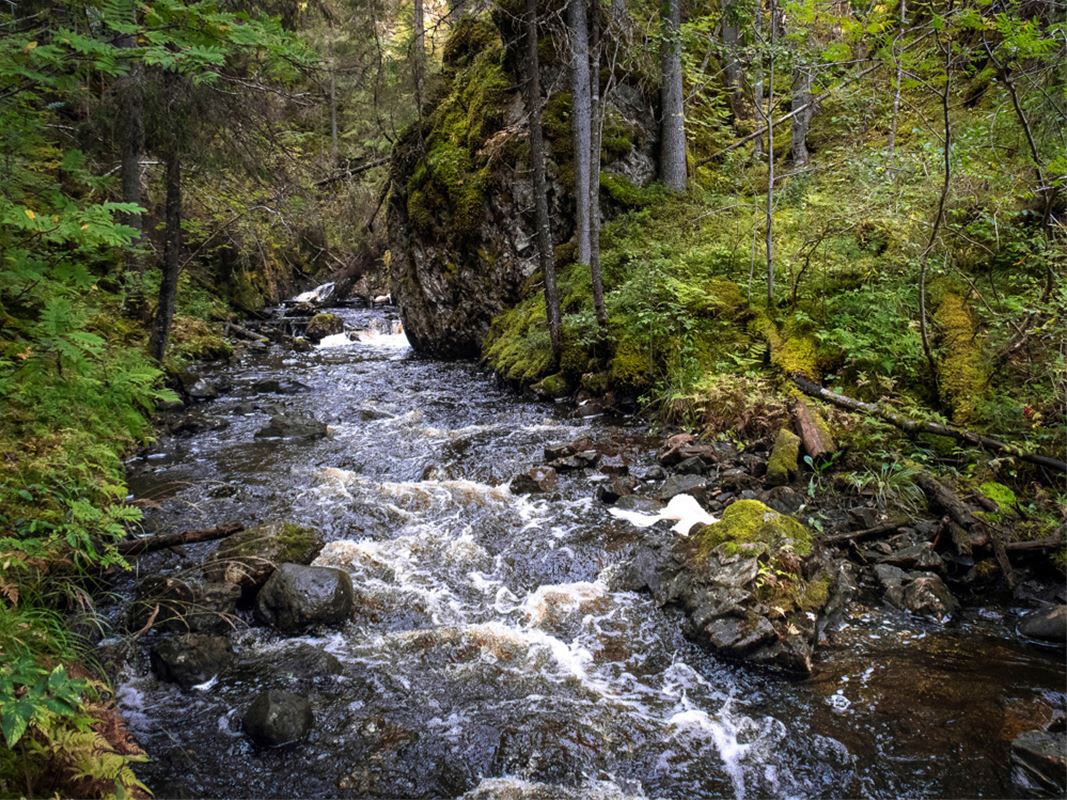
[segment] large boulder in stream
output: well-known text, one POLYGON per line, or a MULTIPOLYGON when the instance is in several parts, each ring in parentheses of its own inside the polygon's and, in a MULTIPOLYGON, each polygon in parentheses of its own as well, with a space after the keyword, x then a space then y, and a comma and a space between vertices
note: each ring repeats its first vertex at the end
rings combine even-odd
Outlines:
MULTIPOLYGON (((536 232, 532 216, 533 196, 528 160, 528 116, 524 103, 525 65, 520 18, 501 5, 489 15, 468 14, 457 21, 443 50, 444 71, 433 109, 401 135, 393 149, 388 212, 391 294, 399 307, 407 337, 415 350, 445 357, 480 355, 492 318, 533 290, 537 261, 536 232)), ((611 94, 603 123, 604 214, 615 214, 656 177, 657 130, 656 95, 635 79, 624 75, 611 94)), ((573 155, 569 92, 557 89, 546 101, 543 117, 547 161, 548 198, 554 244, 564 246, 573 237, 574 203, 573 155)), ((542 66, 542 87, 567 87, 567 59, 546 59, 542 66)))
POLYGON ((223 541, 205 563, 204 572, 212 580, 225 582, 239 586, 246 597, 261 588, 281 563, 310 564, 321 550, 324 544, 322 538, 316 531, 287 522, 273 522, 242 531, 223 541))
POLYGON ((255 607, 256 615, 260 620, 285 633, 296 633, 311 627, 323 625, 339 625, 351 618, 354 608, 354 592, 350 576, 339 569, 286 563, 279 566, 256 596, 255 607))
POLYGON ((327 425, 311 417, 282 410, 272 415, 268 424, 256 432, 255 437, 260 438, 295 439, 307 441, 326 437, 328 433, 327 425))
POLYGON ((310 730, 314 721, 311 706, 307 699, 298 695, 282 691, 268 690, 258 695, 253 701, 243 717, 243 726, 247 734, 259 744, 274 747, 295 742, 304 738, 310 730))
POLYGON ((1062 645, 1067 642, 1067 605, 1054 605, 1047 608, 1030 613, 1021 622, 1019 626, 1019 632, 1027 638, 1062 645))
POLYGON ((800 522, 755 500, 740 500, 727 507, 720 521, 693 530, 688 537, 674 539, 669 554, 660 565, 654 592, 660 602, 679 604, 686 612, 693 637, 725 657, 780 666, 800 673, 810 673, 817 635, 831 617, 843 608, 853 588, 848 564, 830 559, 817 545, 810 531, 800 522))
POLYGON ((334 314, 325 312, 314 315, 310 320, 305 331, 305 337, 309 340, 316 343, 328 336, 344 332, 344 324, 342 319, 334 314))

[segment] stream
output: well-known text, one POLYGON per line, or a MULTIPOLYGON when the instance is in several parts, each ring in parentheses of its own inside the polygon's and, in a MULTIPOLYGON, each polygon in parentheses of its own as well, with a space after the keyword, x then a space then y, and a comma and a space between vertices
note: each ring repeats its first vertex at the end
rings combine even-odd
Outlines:
MULTIPOLYGON (((239 666, 190 693, 154 678, 141 651, 133 650, 119 679, 118 698, 131 730, 153 760, 138 771, 158 797, 473 797, 502 798, 1005 797, 1028 796, 1011 775, 1009 741, 1067 706, 1062 651, 1028 648, 1012 634, 1017 617, 1011 608, 973 608, 945 627, 879 607, 856 605, 847 623, 818 652, 815 674, 804 680, 717 659, 681 636, 681 613, 658 607, 649 595, 619 590, 615 577, 642 535, 595 499, 596 470, 564 473, 550 495, 514 496, 508 479, 542 461, 543 446, 584 436, 615 443, 629 461, 648 465, 658 444, 636 421, 583 415, 583 408, 522 400, 474 363, 429 361, 413 353, 394 322, 382 311, 339 309, 356 340, 335 336, 308 354, 271 345, 202 372, 225 387, 217 397, 183 412, 191 421, 129 464, 130 491, 145 509, 145 528, 153 533, 285 519, 320 530, 328 544, 315 563, 349 571, 356 590, 356 615, 342 628, 298 639, 337 656, 341 674, 279 676, 258 667, 294 642, 264 627, 241 626, 231 634, 239 666), (280 686, 310 698, 316 722, 306 742, 277 749, 258 748, 241 732, 241 714, 258 691, 280 686), (329 436, 309 442, 255 437, 277 409, 313 416, 329 425, 329 436)), ((191 571, 215 545, 208 543, 140 559, 141 573, 191 571)), ((117 589, 120 610, 137 576, 117 589)))

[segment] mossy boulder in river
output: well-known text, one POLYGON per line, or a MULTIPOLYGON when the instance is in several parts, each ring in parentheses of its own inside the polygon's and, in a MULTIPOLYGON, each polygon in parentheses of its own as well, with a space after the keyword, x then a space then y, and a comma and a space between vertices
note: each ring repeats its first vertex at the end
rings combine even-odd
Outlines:
POLYGON ((686 610, 693 637, 723 656, 780 666, 793 671, 810 672, 818 631, 830 614, 840 609, 852 589, 848 565, 829 559, 817 546, 811 532, 796 519, 777 512, 757 500, 741 500, 728 507, 719 522, 694 530, 689 537, 678 540, 663 568, 664 576, 656 592, 659 601, 678 604, 686 610))
POLYGON ((213 580, 222 581, 239 586, 246 595, 255 592, 265 583, 280 563, 310 564, 322 549, 324 542, 316 531, 288 522, 275 522, 242 531, 221 543, 205 564, 205 574, 213 580))
POLYGON ((331 313, 318 313, 312 317, 308 323, 305 333, 306 338, 314 342, 318 342, 327 336, 344 332, 344 324, 342 319, 336 315, 331 313))

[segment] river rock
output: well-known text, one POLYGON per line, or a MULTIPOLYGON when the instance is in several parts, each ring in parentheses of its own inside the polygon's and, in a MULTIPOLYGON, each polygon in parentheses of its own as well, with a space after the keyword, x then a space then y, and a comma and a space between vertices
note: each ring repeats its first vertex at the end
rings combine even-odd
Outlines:
MULTIPOLYGON (((660 587, 652 591, 659 601, 678 604, 685 610, 693 635, 720 655, 778 666, 808 674, 820 627, 843 606, 851 592, 848 568, 821 552, 807 527, 755 500, 741 500, 727 507, 720 521, 694 530, 687 538, 676 540, 670 561, 661 569, 660 587)), ((647 582, 647 567, 639 570, 647 582)))
POLYGON ((331 313, 318 313, 309 320, 304 336, 309 340, 317 343, 327 336, 342 333, 344 330, 344 324, 342 319, 336 315, 331 313))
POLYGON ((784 485, 792 481, 797 474, 801 439, 792 431, 784 427, 779 430, 772 450, 771 457, 767 463, 766 481, 769 486, 784 485))
POLYGON ((591 449, 579 451, 561 458, 556 459, 550 462, 550 466, 559 471, 571 471, 588 468, 594 466, 598 463, 600 457, 598 451, 591 449))
POLYGON ((607 475, 614 476, 628 475, 630 470, 627 462, 621 455, 615 454, 603 454, 599 464, 599 471, 607 475))
POLYGON ((233 661, 234 655, 229 639, 225 636, 190 633, 169 638, 154 646, 150 653, 150 661, 153 672, 162 680, 178 683, 183 689, 188 690, 226 671, 233 661))
POLYGON ((673 467, 673 471, 677 474, 704 475, 709 471, 709 465, 699 456, 692 456, 681 461, 673 467))
POLYGON ((349 575, 339 569, 286 563, 280 565, 260 590, 255 601, 256 615, 260 620, 285 633, 299 632, 313 626, 342 624, 352 616, 354 605, 354 590, 349 575))
POLYGON ((296 380, 282 380, 275 378, 266 378, 257 381, 252 385, 252 389, 258 393, 281 394, 295 394, 308 391, 310 387, 296 380))
POLYGON ((207 378, 199 378, 186 389, 188 395, 192 400, 199 401, 204 401, 214 399, 218 397, 222 390, 222 382, 207 378))
POLYGON ((250 705, 243 718, 243 726, 246 733, 259 744, 274 747, 298 741, 304 738, 312 728, 314 720, 310 703, 304 697, 284 691, 269 690, 259 694, 250 705))
POLYGON ((666 502, 677 495, 684 494, 693 495, 698 501, 703 499, 708 488, 708 482, 704 477, 697 475, 670 475, 656 493, 657 499, 666 502))
POLYGON ((1021 783, 1035 785, 1052 797, 1062 798, 1067 795, 1067 732, 1061 731, 1056 732, 1036 730, 1021 733, 1011 742, 1011 762, 1024 779, 1021 783))
POLYGON ((616 503, 621 498, 633 494, 637 484, 637 480, 630 476, 613 476, 607 482, 600 484, 597 488, 597 498, 602 502, 608 504, 616 503))
POLYGON ((876 575, 885 591, 885 598, 892 606, 939 621, 943 621, 955 613, 959 607, 959 603, 941 579, 936 574, 925 572, 907 572, 897 567, 887 564, 877 564, 874 569, 876 575))
POLYGON ((327 425, 311 417, 285 411, 281 411, 272 415, 269 423, 254 434, 258 438, 280 438, 306 440, 311 440, 326 437, 328 430, 327 425))
POLYGON ((1057 605, 1034 612, 1026 616, 1019 625, 1019 632, 1025 637, 1042 641, 1062 644, 1067 642, 1067 605, 1057 605))
POLYGON ((204 572, 210 579, 238 585, 245 596, 249 596, 263 586, 280 563, 310 564, 321 550, 324 544, 320 535, 315 531, 287 522, 273 522, 239 532, 223 541, 205 563, 204 572))
POLYGON ((226 633, 233 629, 238 620, 236 616, 236 605, 240 595, 239 587, 230 584, 212 581, 203 582, 160 576, 149 576, 137 585, 127 621, 128 629, 135 632, 149 625, 159 630, 204 633, 226 633))
POLYGON ((552 466, 541 465, 515 476, 509 484, 510 491, 514 494, 528 494, 548 492, 555 488, 557 476, 556 470, 552 466))

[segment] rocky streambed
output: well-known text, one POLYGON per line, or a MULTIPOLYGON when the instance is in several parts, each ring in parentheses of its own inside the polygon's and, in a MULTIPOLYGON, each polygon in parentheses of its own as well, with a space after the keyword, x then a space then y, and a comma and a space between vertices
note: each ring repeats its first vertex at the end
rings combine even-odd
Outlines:
POLYGON ((136 737, 154 759, 143 772, 158 797, 773 797, 1026 796, 1055 792, 1062 773, 1065 673, 1056 611, 1054 590, 1026 586, 1009 605, 982 604, 970 567, 932 546, 935 521, 916 518, 875 540, 839 538, 878 526, 875 510, 858 500, 810 497, 799 485, 767 486, 768 449, 653 438, 634 420, 604 415, 592 403, 577 407, 520 400, 473 364, 427 361, 413 354, 387 312, 344 309, 318 323, 320 346, 253 343, 230 365, 206 368, 189 383, 196 401, 175 412, 156 447, 130 464, 131 487, 152 532, 173 532, 239 522, 245 530, 218 543, 201 543, 143 556, 111 612, 131 635, 104 640, 100 651, 119 673, 119 701, 136 737))

